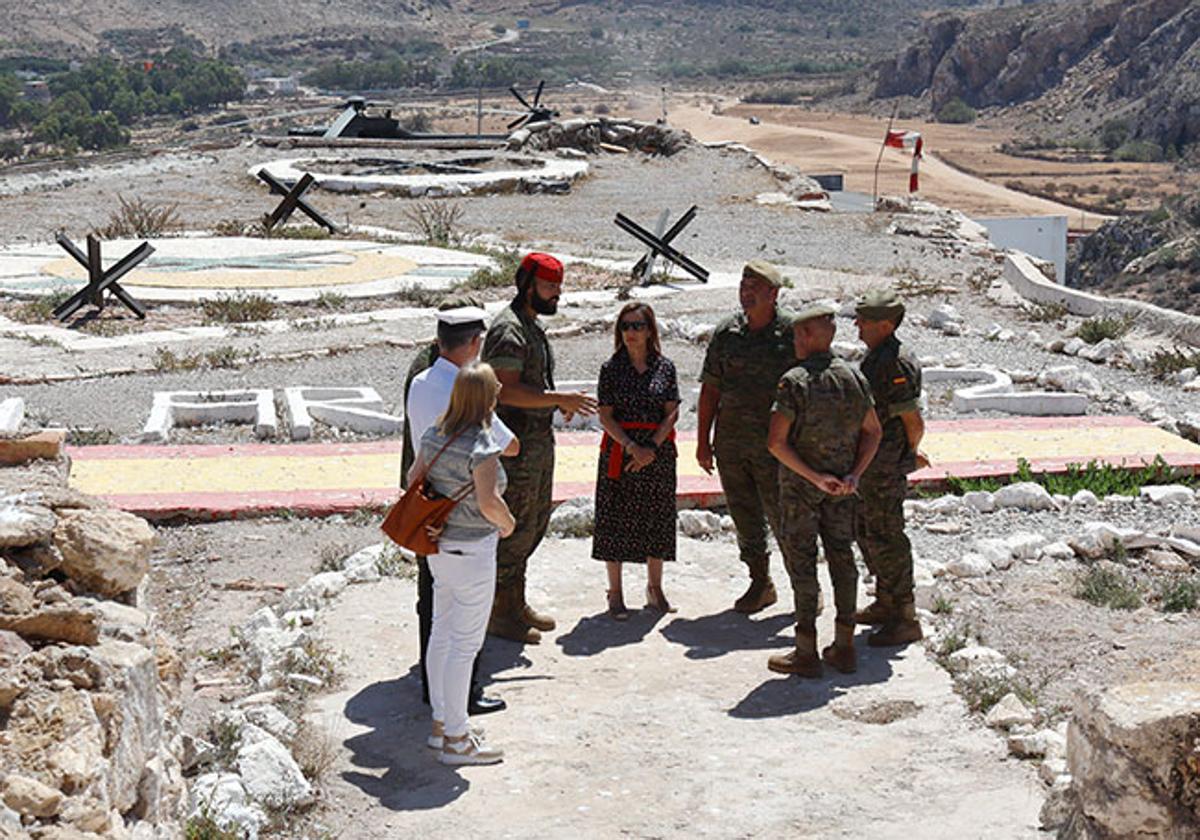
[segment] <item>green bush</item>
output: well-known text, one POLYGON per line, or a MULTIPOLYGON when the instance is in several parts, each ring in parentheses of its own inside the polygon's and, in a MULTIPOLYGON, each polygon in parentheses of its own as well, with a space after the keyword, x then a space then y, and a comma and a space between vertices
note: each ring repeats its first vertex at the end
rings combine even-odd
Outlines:
POLYGON ((757 91, 747 94, 743 99, 746 103, 755 104, 775 104, 790 105, 812 96, 810 91, 791 86, 773 85, 761 91, 757 91))
POLYGON ((1114 151, 1115 160, 1129 162, 1160 162, 1165 158, 1162 147, 1151 141, 1138 140, 1126 142, 1114 151))
POLYGON ((1104 148, 1111 151, 1116 149, 1122 145, 1128 136, 1130 127, 1127 120, 1120 119, 1107 121, 1101 129, 1100 142, 1104 148))
POLYGON ((960 98, 956 97, 945 104, 937 113, 937 122, 953 124, 965 124, 974 122, 976 118, 976 111, 960 98))
POLYGON ((1096 344, 1106 339, 1116 340, 1127 334, 1131 326, 1129 319, 1122 317, 1097 316, 1083 321, 1075 334, 1088 344, 1096 344))
POLYGON ((1161 603, 1161 607, 1164 612, 1183 612, 1195 610, 1200 602, 1200 578, 1192 577, 1167 581, 1161 584, 1159 592, 1161 603))
POLYGON ((1106 566, 1098 565, 1081 574, 1077 580, 1074 593, 1075 597, 1097 606, 1121 610, 1131 610, 1140 607, 1142 603, 1142 597, 1136 582, 1122 571, 1106 566))
POLYGON ((1200 368, 1200 350, 1188 348, 1188 349, 1174 348, 1170 350, 1157 349, 1148 364, 1149 369, 1156 379, 1162 379, 1171 374, 1189 368, 1200 368))

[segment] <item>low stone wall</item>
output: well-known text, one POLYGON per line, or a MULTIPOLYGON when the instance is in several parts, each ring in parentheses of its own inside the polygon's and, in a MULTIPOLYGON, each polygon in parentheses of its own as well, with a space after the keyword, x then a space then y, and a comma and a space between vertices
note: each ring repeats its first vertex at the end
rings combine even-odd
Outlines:
POLYGON ((1025 254, 1013 253, 1006 257, 1004 267, 1004 279, 1019 294, 1027 299, 1038 303, 1063 305, 1073 314, 1084 317, 1126 317, 1154 332, 1193 346, 1200 346, 1200 318, 1131 299, 1108 298, 1057 284, 1043 274, 1025 254))
POLYGON ((108 837, 150 840, 179 837, 185 790, 177 754, 181 662, 154 624, 154 616, 140 608, 139 588, 147 571, 155 534, 145 521, 66 488, 67 466, 62 460, 0 469, 0 769, 0 837, 108 837))

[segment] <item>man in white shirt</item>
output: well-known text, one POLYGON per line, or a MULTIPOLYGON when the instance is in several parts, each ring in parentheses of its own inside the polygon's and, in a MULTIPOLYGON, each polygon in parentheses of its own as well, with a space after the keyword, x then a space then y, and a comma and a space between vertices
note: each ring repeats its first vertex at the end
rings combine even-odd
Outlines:
MULTIPOLYGON (((435 425, 448 406, 455 379, 461 367, 478 358, 486 328, 486 311, 473 305, 438 311, 437 344, 438 357, 432 365, 412 379, 406 397, 406 434, 414 450, 419 452, 421 438, 428 429, 435 425)), ((432 577, 424 557, 418 557, 418 606, 422 684, 426 685, 425 659, 432 617, 432 577)), ((485 697, 474 679, 478 669, 478 658, 473 675, 469 709, 472 715, 502 710, 506 705, 502 699, 485 697)), ((504 455, 511 457, 519 452, 519 442, 511 431, 498 417, 493 417, 493 434, 504 455)))

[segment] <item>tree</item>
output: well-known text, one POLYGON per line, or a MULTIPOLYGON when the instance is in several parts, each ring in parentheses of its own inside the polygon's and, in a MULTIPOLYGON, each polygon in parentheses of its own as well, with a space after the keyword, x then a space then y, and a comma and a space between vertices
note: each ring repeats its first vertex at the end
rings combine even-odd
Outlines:
POLYGON ((13 107, 19 99, 21 92, 21 86, 19 81, 13 74, 5 73, 0 76, 0 126, 6 126, 11 124, 13 107))

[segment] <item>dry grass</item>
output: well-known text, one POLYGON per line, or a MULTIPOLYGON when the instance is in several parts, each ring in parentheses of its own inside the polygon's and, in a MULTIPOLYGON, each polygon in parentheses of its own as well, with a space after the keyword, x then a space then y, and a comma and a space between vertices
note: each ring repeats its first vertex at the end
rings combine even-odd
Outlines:
POLYGON ((112 213, 107 224, 95 230, 96 235, 105 239, 147 237, 160 235, 178 230, 183 226, 175 204, 161 205, 146 202, 139 198, 128 201, 122 196, 118 195, 119 208, 112 213))

